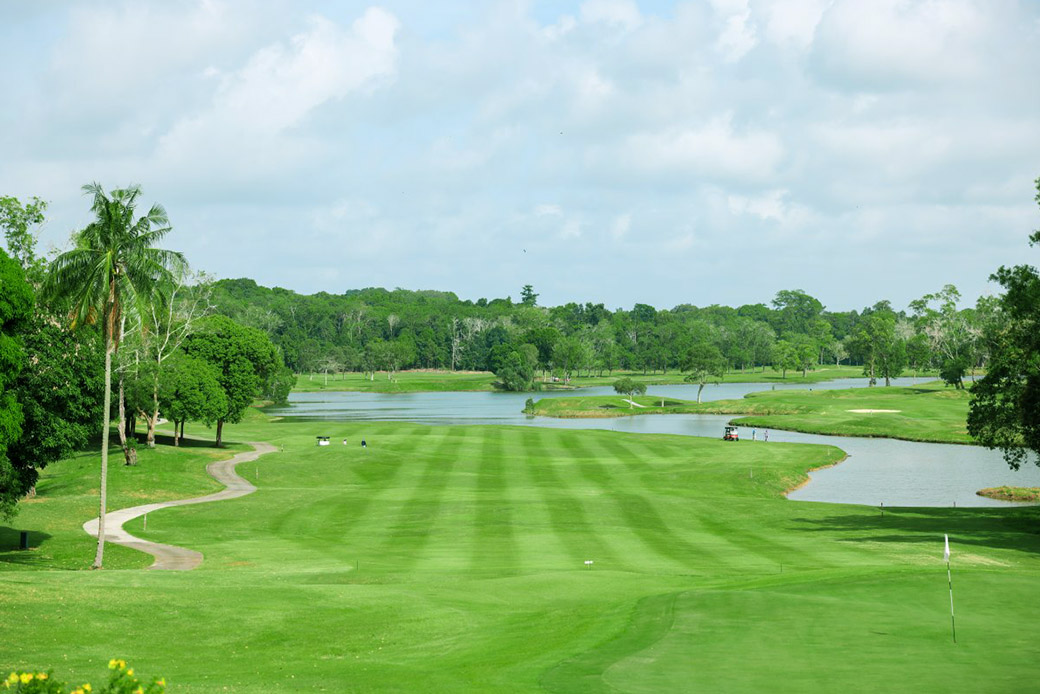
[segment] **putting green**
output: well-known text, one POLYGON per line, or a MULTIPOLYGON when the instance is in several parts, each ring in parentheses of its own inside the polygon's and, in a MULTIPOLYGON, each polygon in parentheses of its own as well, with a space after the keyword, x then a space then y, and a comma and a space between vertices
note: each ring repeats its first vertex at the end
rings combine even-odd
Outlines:
MULTIPOLYGON (((260 488, 248 497, 207 505, 164 510, 126 525, 133 534, 202 551, 206 559, 198 570, 184 573, 119 570, 61 571, 67 554, 53 550, 53 560, 14 567, 17 551, 0 551, 1 667, 53 668, 62 680, 96 679, 110 657, 126 658, 139 672, 166 676, 175 691, 749 691, 851 690, 945 691, 955 684, 973 691, 1021 691, 1036 682, 1035 644, 1040 631, 1035 595, 1040 558, 1036 509, 889 510, 787 501, 780 492, 801 480, 806 468, 833 463, 842 453, 829 447, 752 443, 737 447, 715 440, 517 427, 427 427, 415 424, 256 422, 228 429, 235 440, 266 440, 285 448, 239 470, 260 488), (960 644, 951 644, 942 533, 952 536, 960 644), (314 446, 316 432, 352 445, 314 446)), ((39 490, 46 502, 25 508, 18 525, 58 518, 63 504, 76 510, 94 467, 70 460, 50 469, 39 490)), ((138 471, 113 467, 114 488, 165 480, 160 457, 143 458, 138 471)), ((180 488, 207 487, 200 466, 183 465, 180 488)), ((74 540, 55 529, 37 552, 74 540)))

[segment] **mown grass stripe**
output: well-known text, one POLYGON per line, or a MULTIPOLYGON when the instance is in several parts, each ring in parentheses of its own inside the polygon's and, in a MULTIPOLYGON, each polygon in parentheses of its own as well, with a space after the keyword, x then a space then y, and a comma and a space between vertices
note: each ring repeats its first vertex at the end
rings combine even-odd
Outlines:
MULTIPOLYGON (((704 546, 694 544, 673 530, 656 509, 638 490, 641 486, 637 475, 628 474, 616 479, 604 465, 598 462, 594 453, 583 443, 593 437, 561 436, 559 440, 561 446, 569 451, 574 459, 578 470, 586 480, 598 486, 604 495, 613 501, 626 527, 653 553, 687 569, 702 570, 709 566, 718 567, 722 559, 704 546)), ((608 459, 617 460, 612 455, 608 459)))
POLYGON ((566 461, 561 462, 551 455, 546 444, 547 430, 533 428, 523 433, 521 439, 532 482, 541 495, 543 505, 551 520, 551 528, 558 540, 567 549, 567 556, 559 568, 582 568, 584 561, 593 557, 606 568, 625 570, 629 569, 592 524, 584 504, 559 474, 558 469, 566 465, 566 461))
POLYGON ((395 518, 386 524, 386 531, 381 546, 381 554, 395 557, 394 568, 405 571, 410 570, 418 562, 424 549, 434 535, 455 460, 455 453, 458 447, 458 434, 447 428, 438 430, 437 435, 425 437, 412 455, 413 464, 421 467, 413 477, 415 481, 407 498, 401 503, 395 518))
POLYGON ((502 433, 499 428, 481 428, 483 440, 478 462, 475 495, 474 499, 476 523, 472 533, 470 556, 470 570, 484 572, 490 570, 511 572, 516 570, 520 563, 513 522, 513 508, 510 499, 503 458, 502 433))

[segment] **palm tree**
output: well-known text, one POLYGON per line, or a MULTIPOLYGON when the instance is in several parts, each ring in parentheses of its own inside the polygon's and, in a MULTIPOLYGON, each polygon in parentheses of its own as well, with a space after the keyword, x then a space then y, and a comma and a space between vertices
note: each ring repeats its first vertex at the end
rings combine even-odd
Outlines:
POLYGON ((92 211, 97 218, 74 236, 75 248, 60 255, 51 263, 43 291, 45 297, 68 306, 72 329, 101 320, 105 351, 105 387, 103 416, 98 545, 92 569, 102 568, 105 531, 106 491, 110 419, 112 358, 120 344, 124 313, 136 311, 144 312, 162 286, 168 283, 172 270, 185 264, 182 254, 152 247, 171 230, 166 212, 160 204, 153 205, 147 214, 134 220, 135 207, 141 194, 140 186, 135 185, 107 194, 98 183, 83 186, 84 193, 93 196, 92 211))

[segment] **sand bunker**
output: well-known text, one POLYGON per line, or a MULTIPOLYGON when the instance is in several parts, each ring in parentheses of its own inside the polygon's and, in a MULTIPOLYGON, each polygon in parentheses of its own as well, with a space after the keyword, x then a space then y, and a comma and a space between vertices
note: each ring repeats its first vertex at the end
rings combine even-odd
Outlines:
POLYGON ((851 409, 847 412, 856 413, 898 413, 902 410, 891 409, 851 409))

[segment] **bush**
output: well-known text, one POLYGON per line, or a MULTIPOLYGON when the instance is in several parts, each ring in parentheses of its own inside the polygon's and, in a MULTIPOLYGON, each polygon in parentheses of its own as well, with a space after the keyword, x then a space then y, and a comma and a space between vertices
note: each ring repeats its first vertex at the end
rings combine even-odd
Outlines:
POLYGON ((114 659, 109 662, 110 671, 108 681, 102 686, 95 689, 89 682, 67 688, 65 683, 55 680, 49 672, 11 672, 4 682, 4 689, 19 694, 160 694, 164 692, 166 684, 163 678, 154 679, 146 685, 135 677, 134 670, 123 660, 114 659))

